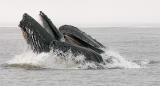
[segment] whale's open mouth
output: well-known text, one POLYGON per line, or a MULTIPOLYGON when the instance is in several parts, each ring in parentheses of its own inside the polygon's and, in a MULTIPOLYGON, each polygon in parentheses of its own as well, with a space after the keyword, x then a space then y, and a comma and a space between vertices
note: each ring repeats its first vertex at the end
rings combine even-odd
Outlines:
POLYGON ((24 37, 27 42, 31 47, 34 52, 48 52, 50 50, 49 47, 50 43, 54 40, 64 42, 66 42, 76 46, 79 46, 93 50, 96 52, 100 53, 104 53, 102 52, 104 51, 98 48, 104 48, 104 46, 99 42, 94 39, 90 36, 86 34, 87 33, 81 31, 77 28, 73 26, 69 25, 64 25, 59 28, 59 31, 56 27, 52 22, 44 13, 40 11, 40 15, 39 13, 42 23, 42 25, 39 24, 36 20, 26 13, 23 15, 23 19, 21 20, 19 25, 22 31, 24 37))
POLYGON ((26 13, 23 15, 23 19, 20 22, 19 27, 21 28, 24 38, 31 47, 31 48, 34 52, 38 52, 38 53, 42 52, 46 52, 50 51, 49 46, 52 40, 63 41, 64 41, 63 35, 59 32, 59 30, 55 27, 51 21, 44 13, 40 11, 40 15, 39 13, 41 19, 43 23, 41 26, 36 20, 26 13))

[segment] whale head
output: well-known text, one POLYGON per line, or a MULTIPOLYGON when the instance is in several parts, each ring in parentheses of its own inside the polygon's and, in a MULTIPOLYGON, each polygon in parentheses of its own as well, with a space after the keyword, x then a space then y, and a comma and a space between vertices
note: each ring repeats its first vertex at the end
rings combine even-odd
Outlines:
POLYGON ((31 49, 35 52, 39 53, 40 52, 47 52, 51 49, 49 49, 49 45, 53 39, 53 38, 40 24, 34 19, 29 15, 26 13, 24 13, 22 20, 20 22, 19 27, 20 27, 23 34, 23 36, 26 41, 29 46, 30 44, 31 49))

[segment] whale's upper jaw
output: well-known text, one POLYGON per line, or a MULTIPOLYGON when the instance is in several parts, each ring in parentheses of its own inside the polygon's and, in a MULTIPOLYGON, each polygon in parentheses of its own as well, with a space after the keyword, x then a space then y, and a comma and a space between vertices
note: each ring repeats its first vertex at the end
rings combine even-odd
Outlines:
POLYGON ((40 52, 48 52, 49 50, 49 45, 50 43, 53 39, 43 27, 34 19, 26 13, 23 15, 22 21, 21 19, 19 26, 21 29, 24 37, 27 42, 27 44, 31 46, 31 49, 35 52, 39 53, 40 52))
POLYGON ((41 11, 40 10, 40 14, 39 15, 42 22, 42 25, 44 28, 48 33, 49 34, 51 35, 53 39, 59 41, 64 42, 65 41, 64 36, 52 22, 50 19, 51 18, 47 18, 49 17, 41 11))

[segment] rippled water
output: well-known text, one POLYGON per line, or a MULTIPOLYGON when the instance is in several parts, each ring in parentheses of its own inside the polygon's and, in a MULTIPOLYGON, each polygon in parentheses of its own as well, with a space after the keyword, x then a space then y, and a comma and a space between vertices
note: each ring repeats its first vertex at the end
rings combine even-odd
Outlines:
MULTIPOLYGON (((134 62, 138 64, 146 64, 138 68, 131 67, 111 69, 97 70, 75 69, 69 66, 71 68, 67 69, 63 67, 59 66, 58 65, 59 68, 54 67, 41 69, 26 69, 24 65, 23 67, 25 68, 13 67, 7 67, 3 65, 9 61, 14 62, 16 61, 11 60, 17 57, 21 57, 26 62, 27 54, 29 59, 30 58, 32 54, 28 53, 26 50, 26 46, 25 42, 22 37, 21 32, 19 29, 15 28, 0 28, 0 65, 1 63, 0 70, 0 86, 159 86, 160 84, 160 67, 159 69, 160 63, 159 65, 160 57, 160 29, 158 28, 124 28, 120 27, 122 28, 82 28, 82 30, 90 34, 95 38, 107 46, 113 51, 111 52, 119 52, 121 56, 125 59, 130 62, 134 62)), ((48 66, 48 62, 49 66, 56 63, 49 62, 47 60, 47 63, 42 63, 48 66)), ((35 59, 31 59, 28 61, 37 61, 36 57, 35 59)), ((40 63, 43 60, 43 59, 40 59, 40 63)), ((44 56, 42 54, 41 58, 44 56)))

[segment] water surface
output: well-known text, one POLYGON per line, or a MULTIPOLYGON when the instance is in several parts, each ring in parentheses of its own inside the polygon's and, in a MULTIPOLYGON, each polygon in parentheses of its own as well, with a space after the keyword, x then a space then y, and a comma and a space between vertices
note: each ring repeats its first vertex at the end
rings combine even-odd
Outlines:
POLYGON ((159 69, 160 63, 159 65, 160 57, 160 29, 158 28, 125 28, 121 27, 109 28, 82 28, 82 30, 90 34, 99 41, 101 42, 112 50, 116 52, 119 52, 122 57, 130 61, 149 61, 149 63, 140 67, 141 68, 131 68, 113 69, 95 70, 73 69, 61 69, 55 68, 37 69, 39 70, 13 67, 4 67, 3 64, 4 64, 12 59, 17 55, 19 55, 26 52, 25 50, 27 46, 25 42, 22 37, 20 29, 12 27, 10 28, 3 27, 5 28, 0 28, 0 64, 3 66, 0 66, 0 86, 159 86, 160 84, 160 67, 159 69))

